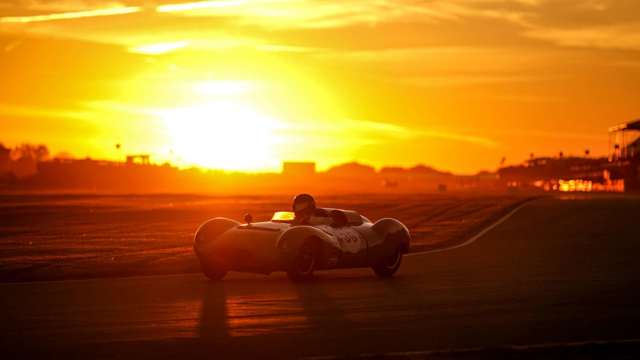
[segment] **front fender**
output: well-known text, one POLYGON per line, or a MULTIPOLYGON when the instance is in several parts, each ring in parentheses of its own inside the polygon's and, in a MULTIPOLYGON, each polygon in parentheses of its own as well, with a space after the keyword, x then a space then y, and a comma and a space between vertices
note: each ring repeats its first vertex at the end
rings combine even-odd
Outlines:
POLYGON ((194 239, 194 250, 197 256, 201 259, 211 254, 215 239, 225 232, 241 224, 233 219, 218 217, 209 220, 200 226, 196 232, 194 239))
POLYGON ((282 263, 287 264, 292 257, 296 255, 298 250, 306 240, 313 240, 319 252, 320 259, 320 268, 329 267, 337 261, 337 257, 343 252, 337 240, 332 236, 316 228, 309 226, 295 226, 283 233, 278 240, 276 245, 280 254, 282 263))
POLYGON ((333 237, 326 233, 316 228, 309 226, 295 226, 283 233, 277 241, 277 248, 283 252, 296 251, 302 244, 306 240, 312 238, 316 238, 318 239, 327 245, 339 248, 339 245, 333 237))

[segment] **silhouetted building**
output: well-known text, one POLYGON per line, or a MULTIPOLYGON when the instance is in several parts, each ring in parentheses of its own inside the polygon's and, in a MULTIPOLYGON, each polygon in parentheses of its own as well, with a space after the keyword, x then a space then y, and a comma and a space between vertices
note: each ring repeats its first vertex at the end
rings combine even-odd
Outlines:
POLYGON ((373 176, 377 173, 373 167, 355 162, 351 162, 333 167, 328 170, 327 174, 331 175, 340 176, 350 177, 369 176, 373 176))
POLYGON ((609 129, 609 145, 610 159, 613 161, 640 158, 640 119, 632 122, 614 126, 609 129))
POLYGON ((531 158, 522 165, 499 168, 498 175, 509 187, 535 186, 547 190, 570 191, 635 191, 640 190, 640 119, 629 123, 622 124, 609 128, 609 158, 592 158, 589 150, 585 151, 585 157, 570 157, 561 152, 556 158, 549 157, 531 158))
POLYGON ((607 163, 607 158, 561 157, 563 158, 540 157, 527 160, 523 165, 504 167, 498 170, 498 174, 499 178, 513 186, 533 185, 537 181, 555 181, 563 179, 581 179, 596 182, 603 182, 603 171, 606 167, 607 163))
POLYGON ((138 155, 128 155, 126 159, 126 163, 129 165, 139 164, 140 165, 150 165, 150 155, 145 154, 142 154, 138 155))
POLYGON ((283 162, 282 167, 282 174, 286 176, 313 176, 316 172, 316 164, 313 162, 283 162))
POLYGON ((623 182, 625 191, 636 191, 640 190, 640 119, 634 121, 609 128, 609 157, 610 165, 607 171, 607 177, 613 180, 619 180, 623 182))

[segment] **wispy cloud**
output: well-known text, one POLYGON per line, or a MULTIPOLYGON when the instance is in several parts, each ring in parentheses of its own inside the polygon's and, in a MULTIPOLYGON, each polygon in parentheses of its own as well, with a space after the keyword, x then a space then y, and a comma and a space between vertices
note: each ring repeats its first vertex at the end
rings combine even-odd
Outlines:
POLYGON ((52 108, 44 108, 40 106, 34 107, 5 104, 0 103, 0 115, 4 116, 13 117, 46 118, 61 119, 84 120, 90 118, 92 114, 89 112, 81 110, 58 109, 52 108))
MULTIPOLYGON (((463 23, 480 19, 514 26, 512 36, 518 36, 523 42, 543 40, 559 46, 625 49, 640 49, 640 21, 629 20, 626 15, 640 10, 640 5, 627 1, 599 0, 554 2, 545 0, 435 0, 427 2, 417 2, 409 0, 383 0, 371 1, 349 0, 337 1, 267 0, 226 0, 165 3, 151 0, 146 1, 144 6, 127 6, 120 2, 106 2, 86 0, 61 0, 45 1, 16 1, 10 8, 14 12, 27 14, 0 17, 0 24, 27 24, 41 22, 63 21, 84 18, 116 16, 142 12, 144 17, 152 17, 156 14, 174 16, 177 24, 180 17, 189 18, 224 17, 228 22, 225 28, 242 27, 265 30, 307 29, 324 30, 357 26, 379 26, 383 24, 428 24, 438 27, 433 30, 442 31, 443 27, 452 26, 455 32, 466 28, 467 34, 463 37, 474 38, 486 30, 471 25, 464 27, 463 23)), ((298 52, 307 51, 304 45, 281 42, 276 46, 259 50, 285 52, 298 52)), ((33 31, 65 32, 58 28, 40 29, 25 28, 20 30, 33 31)), ((492 44, 500 40, 493 34, 489 33, 492 44)), ((162 42, 177 41, 181 39, 173 39, 162 42)), ((207 26, 200 31, 207 33, 207 26)))
POLYGON ((342 139, 347 139, 349 144, 368 145, 383 143, 391 141, 409 141, 432 139, 438 139, 471 144, 482 147, 493 148, 499 146, 494 140, 480 136, 441 129, 428 129, 402 126, 394 123, 363 120, 342 119, 344 120, 317 121, 307 124, 293 123, 289 129, 296 134, 304 134, 303 138, 314 138, 331 139, 338 142, 342 139))
POLYGON ((136 6, 122 7, 121 6, 108 8, 81 11, 65 12, 38 15, 24 16, 9 16, 0 18, 0 23, 27 23, 51 21, 62 20, 67 20, 85 18, 109 16, 130 14, 140 12, 142 9, 136 6))
POLYGON ((421 16, 432 19, 452 19, 455 15, 442 11, 440 1, 430 6, 424 6, 408 1, 381 0, 368 2, 351 0, 331 2, 323 1, 277 0, 259 0, 253 1, 227 0, 169 4, 158 6, 156 10, 163 13, 178 13, 185 16, 232 16, 237 17, 239 22, 247 24, 255 24, 272 28, 294 27, 299 28, 328 28, 346 26, 362 23, 367 23, 371 24, 409 16, 421 16))
POLYGON ((246 4, 248 2, 244 0, 218 0, 214 1, 202 1, 182 3, 170 4, 157 6, 156 9, 157 12, 165 13, 176 12, 184 12, 199 11, 203 10, 223 8, 228 7, 234 7, 246 4))
POLYGON ((175 42, 171 42, 148 44, 131 47, 130 52, 148 55, 159 55, 168 53, 176 50, 181 49, 189 45, 191 43, 188 41, 179 41, 175 42))
POLYGON ((553 103, 566 102, 568 98, 564 97, 544 95, 518 94, 510 94, 508 95, 492 95, 488 96, 489 99, 493 99, 501 101, 532 104, 553 103))
POLYGON ((418 136, 429 138, 434 138, 466 143, 472 144, 488 148, 495 148, 499 146, 499 144, 493 140, 489 138, 474 135, 464 134, 454 132, 450 131, 434 130, 419 130, 415 132, 418 136))
POLYGON ((640 50, 640 21, 636 24, 613 25, 601 26, 593 26, 567 29, 559 28, 548 28, 537 26, 533 26, 523 34, 529 37, 548 41, 561 46, 589 48, 610 49, 623 49, 640 50))
POLYGON ((374 50, 333 52, 329 51, 319 52, 313 56, 333 61, 337 60, 385 69, 379 76, 393 83, 429 88, 434 87, 487 84, 536 82, 559 78, 559 74, 549 72, 543 73, 534 71, 546 64, 556 61, 563 55, 553 51, 549 51, 523 56, 515 50, 496 47, 465 47, 417 47, 374 50))
POLYGON ((0 5, 0 9, 11 9, 16 11, 45 12, 70 12, 81 11, 90 9, 118 7, 132 6, 134 5, 132 1, 125 0, 121 1, 117 0, 9 0, 0 5))
POLYGON ((492 132, 496 134, 513 136, 536 137, 548 139, 575 139, 593 141, 601 141, 606 140, 600 131, 595 131, 592 133, 569 131, 556 130, 552 131, 545 131, 528 129, 524 130, 508 129, 491 129, 492 132))
POLYGON ((466 75, 452 75, 405 77, 398 80, 400 81, 409 84, 421 87, 439 87, 448 86, 473 85, 508 83, 525 82, 540 81, 539 77, 532 76, 500 74, 487 74, 483 75, 475 74, 470 74, 466 75))
POLYGON ((277 44, 260 44, 254 47, 260 51, 270 52, 274 52, 279 53, 277 52, 294 53, 307 53, 323 51, 324 50, 319 48, 313 47, 308 47, 287 45, 277 44))

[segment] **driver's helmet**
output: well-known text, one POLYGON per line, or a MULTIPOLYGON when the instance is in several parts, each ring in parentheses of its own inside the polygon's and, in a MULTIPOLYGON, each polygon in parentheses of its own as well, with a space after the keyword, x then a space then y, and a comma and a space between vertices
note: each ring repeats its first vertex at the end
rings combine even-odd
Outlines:
POLYGON ((295 214, 296 218, 304 218, 312 216, 316 209, 316 204, 315 200, 311 195, 307 194, 300 194, 295 197, 293 203, 293 210, 295 214))

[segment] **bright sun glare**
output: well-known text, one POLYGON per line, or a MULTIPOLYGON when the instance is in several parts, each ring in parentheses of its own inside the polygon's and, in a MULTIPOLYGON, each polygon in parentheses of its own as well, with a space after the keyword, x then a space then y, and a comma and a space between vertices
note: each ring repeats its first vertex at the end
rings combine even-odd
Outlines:
POLYGON ((216 169, 253 171, 268 170, 277 168, 279 162, 276 151, 279 140, 277 132, 283 125, 279 121, 259 112, 249 104, 233 99, 225 99, 198 105, 165 110, 160 113, 172 142, 172 148, 177 161, 185 165, 194 165, 216 169))

